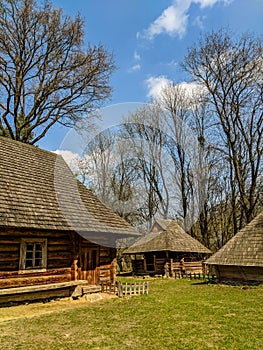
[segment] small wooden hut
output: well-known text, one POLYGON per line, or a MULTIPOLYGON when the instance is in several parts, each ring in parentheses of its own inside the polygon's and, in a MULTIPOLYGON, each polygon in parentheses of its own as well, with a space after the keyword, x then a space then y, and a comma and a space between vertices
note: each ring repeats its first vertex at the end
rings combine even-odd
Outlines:
POLYGON ((76 286, 99 286, 103 283, 114 283, 116 275, 116 239, 139 235, 128 223, 102 204, 87 188, 76 179, 61 156, 23 143, 0 137, 0 302, 42 298, 52 296, 60 296, 71 295, 72 292, 81 294, 83 290, 76 286))
POLYGON ((262 212, 223 246, 220 250, 210 257, 207 261, 208 266, 212 266, 215 268, 219 281, 224 282, 263 282, 263 212, 262 212))
POLYGON ((131 256, 134 274, 160 274, 168 276, 173 276, 177 274, 190 273, 203 273, 204 266, 203 261, 206 256, 212 252, 198 241, 185 232, 175 220, 156 220, 151 229, 146 235, 138 240, 134 244, 124 251, 124 254, 128 254, 131 256))

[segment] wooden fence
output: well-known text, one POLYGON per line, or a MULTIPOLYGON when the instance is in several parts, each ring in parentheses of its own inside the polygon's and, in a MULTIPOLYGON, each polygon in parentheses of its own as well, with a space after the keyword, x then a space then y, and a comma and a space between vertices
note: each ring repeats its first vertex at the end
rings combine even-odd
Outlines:
POLYGON ((183 275, 190 275, 199 274, 207 275, 206 266, 203 261, 187 262, 186 263, 183 259, 179 262, 173 262, 171 259, 170 263, 166 263, 165 268, 165 274, 168 278, 168 274, 171 277, 175 277, 183 275))
POLYGON ((102 293, 117 294, 117 282, 114 284, 113 284, 109 282, 105 282, 101 284, 101 291, 102 293))
POLYGON ((117 292, 119 297, 123 297, 129 295, 133 295, 148 294, 149 290, 149 282, 129 283, 127 283, 127 282, 123 284, 119 282, 117 282, 117 292))
POLYGON ((211 270, 210 272, 206 265, 203 261, 189 262, 182 261, 178 262, 170 262, 170 263, 166 269, 165 274, 166 277, 183 278, 197 279, 201 279, 205 280, 212 281, 216 280, 216 276, 211 270))
POLYGON ((175 272, 173 276, 171 277, 176 278, 183 278, 196 279, 200 279, 213 282, 217 279, 216 275, 205 274, 201 273, 195 273, 187 272, 189 273, 183 272, 175 272))

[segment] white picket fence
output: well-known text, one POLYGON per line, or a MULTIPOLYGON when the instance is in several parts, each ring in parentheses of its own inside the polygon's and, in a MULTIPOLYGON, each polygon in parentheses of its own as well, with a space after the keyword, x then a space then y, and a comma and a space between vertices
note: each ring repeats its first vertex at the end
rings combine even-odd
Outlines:
POLYGON ((149 292, 149 282, 143 282, 135 283, 137 282, 127 283, 128 282, 124 283, 117 282, 117 293, 119 297, 123 297, 129 295, 133 295, 148 294, 149 292))

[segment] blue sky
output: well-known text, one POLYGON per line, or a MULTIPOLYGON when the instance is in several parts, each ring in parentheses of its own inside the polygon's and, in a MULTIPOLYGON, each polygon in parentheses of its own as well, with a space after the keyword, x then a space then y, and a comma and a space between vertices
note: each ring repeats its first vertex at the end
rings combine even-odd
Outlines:
MULTIPOLYGON (((65 14, 74 16, 79 12, 85 19, 85 37, 86 43, 97 44, 103 44, 113 55, 117 69, 112 76, 111 83, 113 90, 111 101, 105 102, 105 107, 111 105, 130 102, 137 102, 142 103, 147 102, 158 93, 161 86, 170 80, 176 83, 187 81, 188 77, 182 72, 179 64, 183 59, 189 47, 198 40, 200 34, 223 27, 227 27, 237 33, 249 31, 262 34, 263 0, 144 0, 53 0, 54 6, 62 8, 65 14)), ((53 151, 59 148, 68 130, 56 125, 39 144, 40 147, 53 151)))

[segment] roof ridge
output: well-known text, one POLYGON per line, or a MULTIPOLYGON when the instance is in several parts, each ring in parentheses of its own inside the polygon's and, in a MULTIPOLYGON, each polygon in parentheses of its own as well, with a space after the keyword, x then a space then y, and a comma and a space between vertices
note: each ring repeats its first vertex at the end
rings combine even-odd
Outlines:
POLYGON ((153 225, 156 223, 160 226, 165 230, 170 224, 172 220, 170 219, 161 219, 157 218, 159 219, 155 219, 155 221, 153 225))
MULTIPOLYGON (((124 252, 130 254, 142 252, 159 251, 168 251, 182 252, 211 253, 211 251, 207 248, 200 242, 184 231, 182 227, 174 220, 169 220, 173 225, 169 224, 166 228, 161 231, 150 231, 143 237, 137 241, 124 252)), ((154 221, 158 223, 158 219, 154 221)))

